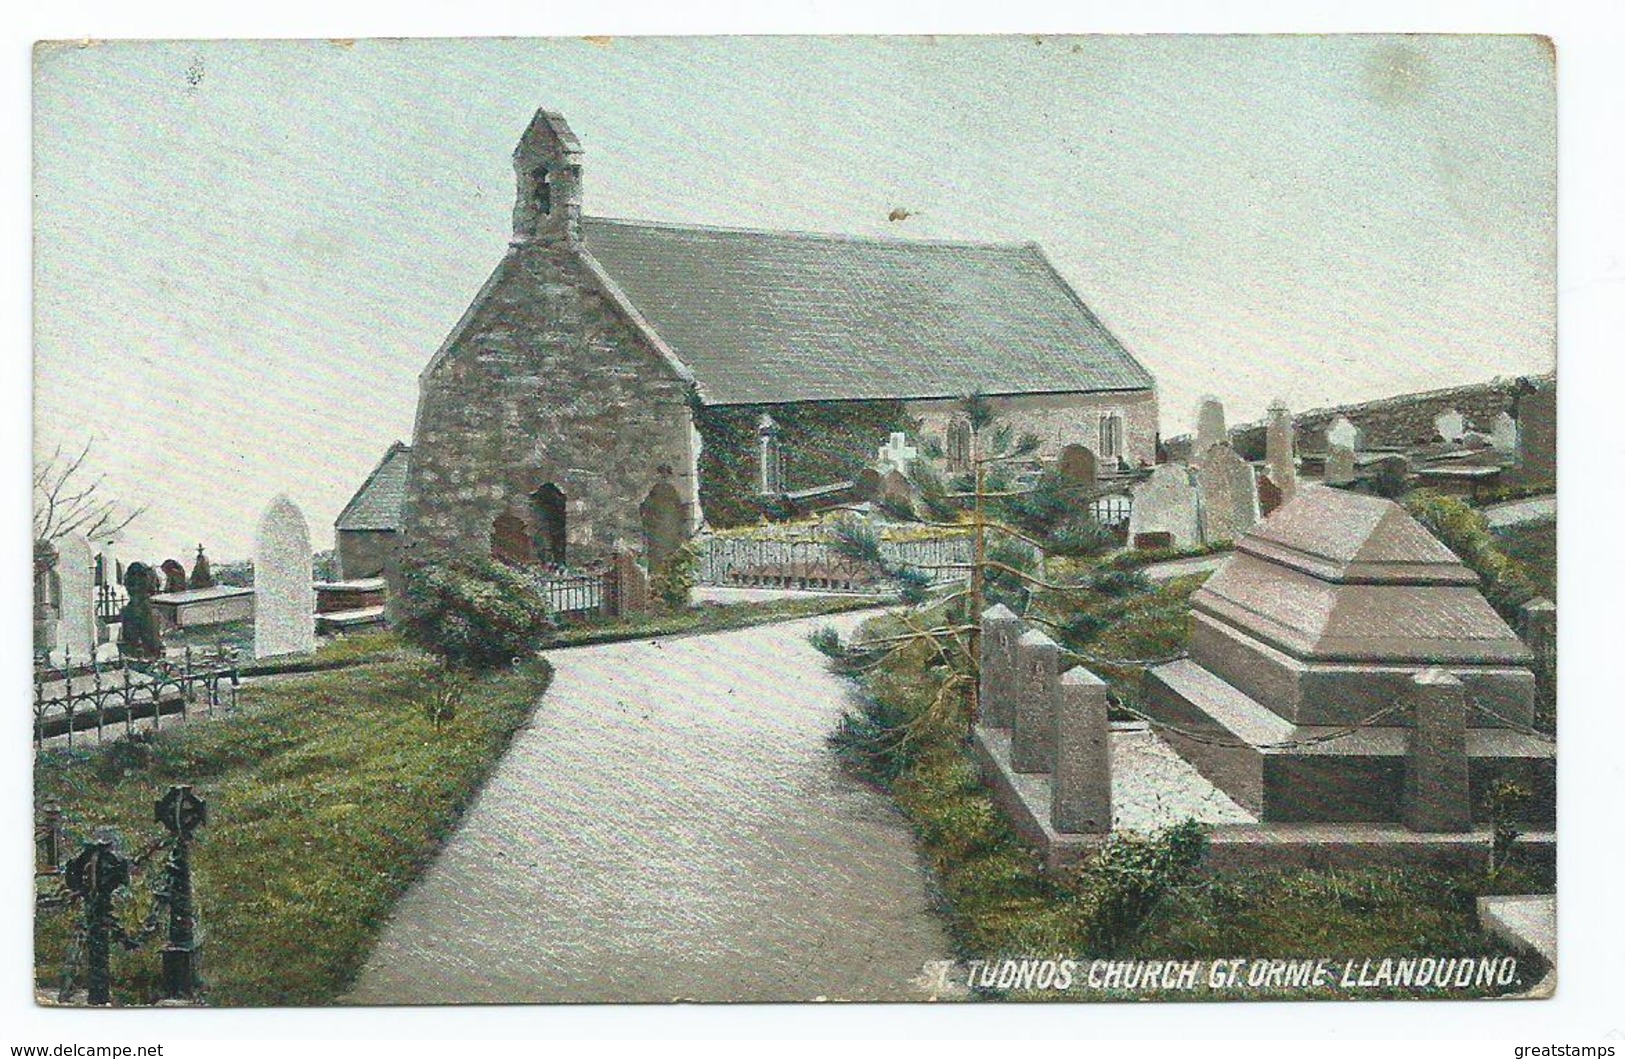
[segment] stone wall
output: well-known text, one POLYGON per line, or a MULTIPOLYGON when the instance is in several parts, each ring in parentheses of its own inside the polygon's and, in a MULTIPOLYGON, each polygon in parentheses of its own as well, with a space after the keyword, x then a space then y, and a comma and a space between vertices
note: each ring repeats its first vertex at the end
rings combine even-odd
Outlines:
POLYGON ((336 546, 340 578, 347 580, 392 576, 389 572, 395 565, 399 556, 400 536, 397 532, 386 530, 377 531, 343 530, 336 533, 336 546))
POLYGON ((536 239, 513 247, 423 376, 403 516, 406 558, 433 551, 488 552, 494 519, 505 514, 521 521, 532 536, 542 532, 530 496, 549 482, 564 494, 568 563, 605 557, 618 540, 639 546, 644 538, 640 506, 659 482, 673 486, 691 526, 695 519, 695 440, 688 403, 689 382, 647 342, 570 242, 536 239))
MULTIPOLYGON (((1532 480, 1552 478, 1555 465, 1555 373, 1396 396, 1373 401, 1294 413, 1295 446, 1301 455, 1327 452, 1326 430, 1339 416, 1348 418, 1361 432, 1362 446, 1367 449, 1392 448, 1406 449, 1428 443, 1436 436, 1435 417, 1453 409, 1464 415, 1470 428, 1488 433, 1497 414, 1505 410, 1519 421, 1520 442, 1524 456, 1521 477, 1532 480)), ((1233 427, 1230 432, 1233 447, 1246 459, 1257 460, 1264 457, 1266 425, 1261 423, 1233 427)), ((1169 439, 1164 449, 1169 459, 1188 459, 1191 438, 1182 436, 1169 439)))
MULTIPOLYGON (((990 398, 996 417, 1011 425, 1017 437, 1030 432, 1040 437, 1039 458, 1053 461, 1065 445, 1080 444, 1099 454, 1100 444, 1099 421, 1102 414, 1115 412, 1123 418, 1123 457, 1130 466, 1155 463, 1158 432, 1158 406, 1154 390, 1116 393, 1005 396, 990 398)), ((919 422, 920 440, 934 440, 947 451, 947 426, 958 415, 959 400, 909 400, 906 411, 919 422)))

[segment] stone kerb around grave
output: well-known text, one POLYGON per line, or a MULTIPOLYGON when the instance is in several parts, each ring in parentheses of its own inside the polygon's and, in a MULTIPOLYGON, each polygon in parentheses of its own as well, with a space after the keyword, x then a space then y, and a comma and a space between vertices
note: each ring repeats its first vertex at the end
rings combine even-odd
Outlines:
POLYGON ((1003 604, 996 604, 982 614, 980 673, 978 693, 979 709, 979 723, 992 728, 1008 729, 1013 724, 1016 681, 1016 643, 1021 634, 1022 624, 1019 618, 1003 604))
POLYGON ((1015 714, 1011 740, 1011 763, 1016 772, 1044 773, 1052 771, 1055 751, 1054 729, 1059 691, 1059 647, 1050 637, 1037 630, 1027 630, 1017 639, 1015 652, 1016 680, 1015 714))
POLYGON ((1061 675, 1055 722, 1051 815, 1052 826, 1060 833, 1106 833, 1112 829, 1112 782, 1106 682, 1082 667, 1075 667, 1061 675))

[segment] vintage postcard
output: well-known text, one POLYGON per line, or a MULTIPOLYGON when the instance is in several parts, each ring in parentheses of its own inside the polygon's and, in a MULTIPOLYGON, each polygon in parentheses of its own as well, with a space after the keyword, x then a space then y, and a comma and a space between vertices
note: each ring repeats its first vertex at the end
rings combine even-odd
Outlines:
POLYGON ((33 961, 38 1005, 227 1007, 830 1001, 1060 1002, 1544 998, 1556 989, 1556 75, 1551 41, 1517 35, 1278 35, 43 42, 34 53, 33 961))

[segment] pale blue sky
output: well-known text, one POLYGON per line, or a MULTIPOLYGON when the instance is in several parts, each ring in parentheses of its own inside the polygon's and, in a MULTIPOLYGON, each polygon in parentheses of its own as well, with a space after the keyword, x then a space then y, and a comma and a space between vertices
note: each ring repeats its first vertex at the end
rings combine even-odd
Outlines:
POLYGON ((155 560, 204 541, 217 559, 247 555, 259 509, 284 490, 306 509, 318 547, 330 542, 332 519, 391 440, 410 437, 418 373, 504 251, 512 202, 511 149, 536 106, 562 110, 584 144, 586 209, 605 216, 937 238, 1038 241, 1082 296, 1159 379, 1165 434, 1185 431, 1203 392, 1224 397, 1233 422, 1257 417, 1275 394, 1298 408, 1547 369, 1553 365, 1555 110, 1552 60, 1541 42, 1526 37, 731 38, 636 40, 154 43, 47 48, 36 59, 36 426, 40 446, 95 437, 112 489, 150 510, 131 530, 132 551, 155 560))

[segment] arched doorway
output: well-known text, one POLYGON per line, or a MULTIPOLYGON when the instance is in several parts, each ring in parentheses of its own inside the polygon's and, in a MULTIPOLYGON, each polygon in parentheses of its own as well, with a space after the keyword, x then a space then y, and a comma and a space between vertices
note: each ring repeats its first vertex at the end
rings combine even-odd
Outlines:
POLYGON ((546 483, 530 495, 535 530, 533 539, 535 555, 538 561, 562 566, 566 564, 566 552, 567 532, 565 495, 554 483, 546 483))
POLYGON ((687 536, 687 515, 685 507, 675 488, 669 482, 660 482, 654 486, 640 507, 647 565, 651 572, 659 568, 670 555, 683 545, 687 536))

